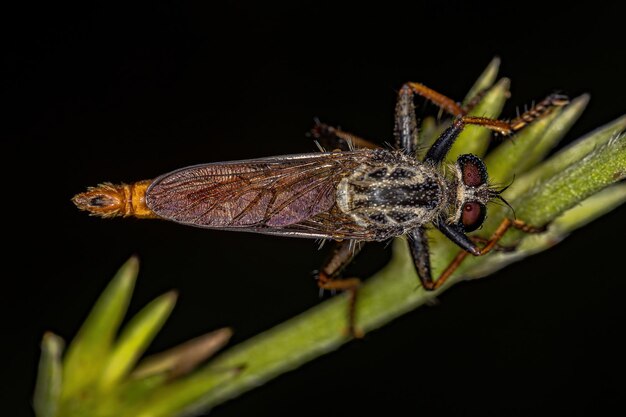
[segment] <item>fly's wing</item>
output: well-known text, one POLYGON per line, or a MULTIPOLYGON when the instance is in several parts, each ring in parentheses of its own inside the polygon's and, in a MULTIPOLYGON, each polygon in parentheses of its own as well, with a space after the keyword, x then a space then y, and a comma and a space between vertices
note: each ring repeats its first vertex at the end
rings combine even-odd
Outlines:
POLYGON ((339 240, 346 239, 352 239, 364 241, 382 240, 372 231, 363 227, 357 223, 349 216, 341 212, 335 205, 330 211, 321 213, 297 223, 292 224, 282 227, 269 227, 265 226, 245 228, 235 228, 225 227, 220 229, 235 231, 245 231, 273 235, 277 235, 293 237, 312 238, 323 239, 327 238, 339 240))
MULTIPOLYGON (((352 223, 348 217, 334 209, 337 183, 359 164, 369 151, 307 154, 199 165, 181 169, 157 178, 146 191, 146 203, 158 216, 181 223, 200 227, 250 231, 270 234, 303 235, 310 237, 335 237, 335 223, 352 223)), ((346 230, 357 229, 357 225, 351 224, 346 230)))

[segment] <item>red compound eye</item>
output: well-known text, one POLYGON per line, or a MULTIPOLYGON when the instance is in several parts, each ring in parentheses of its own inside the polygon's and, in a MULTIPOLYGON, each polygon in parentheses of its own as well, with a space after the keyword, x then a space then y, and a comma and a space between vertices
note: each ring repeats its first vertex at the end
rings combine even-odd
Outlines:
POLYGON ((461 168, 462 180, 466 186, 477 187, 486 183, 487 181, 487 172, 484 164, 477 156, 469 154, 459 156, 457 162, 461 168))
POLYGON ((464 228, 466 232, 470 232, 475 230, 483 224, 486 214, 486 210, 485 206, 477 202, 468 202, 464 204, 461 219, 464 228))

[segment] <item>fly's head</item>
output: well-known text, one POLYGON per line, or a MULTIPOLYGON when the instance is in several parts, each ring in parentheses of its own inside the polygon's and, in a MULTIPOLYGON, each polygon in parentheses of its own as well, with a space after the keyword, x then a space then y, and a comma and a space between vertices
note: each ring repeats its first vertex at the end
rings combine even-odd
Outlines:
POLYGON ((456 165, 457 185, 455 210, 453 223, 457 224, 462 227, 465 232, 470 232, 479 228, 485 220, 486 214, 486 204, 494 198, 501 198, 499 195, 501 191, 497 191, 489 186, 487 170, 482 160, 476 156, 471 154, 463 154, 457 160, 456 165))

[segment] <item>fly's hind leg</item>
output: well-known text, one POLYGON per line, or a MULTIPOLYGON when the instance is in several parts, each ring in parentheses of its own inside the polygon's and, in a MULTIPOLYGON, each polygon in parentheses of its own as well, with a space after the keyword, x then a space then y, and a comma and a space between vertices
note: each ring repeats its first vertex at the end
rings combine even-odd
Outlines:
MULTIPOLYGON (((493 250, 498 250, 498 243, 511 227, 522 231, 526 233, 543 233, 547 228, 547 226, 537 227, 530 225, 521 220, 505 218, 498 227, 489 239, 485 241, 484 246, 479 247, 474 243, 472 254, 476 256, 482 256, 493 250)), ((438 288, 445 283, 450 276, 454 273, 470 253, 465 250, 461 250, 440 275, 432 289, 438 288)), ((510 247, 504 247, 506 251, 510 247)))
POLYGON ((340 278, 340 274, 359 252, 361 248, 360 244, 353 240, 346 240, 335 242, 331 254, 323 266, 318 274, 318 285, 320 289, 333 291, 335 290, 348 291, 348 333, 355 338, 359 338, 363 336, 363 332, 356 328, 356 306, 357 292, 361 282, 359 278, 340 278))
POLYGON ((358 136, 335 127, 323 123, 316 119, 315 122, 315 126, 311 129, 310 134, 324 149, 331 150, 338 149, 342 151, 349 151, 358 148, 376 149, 381 147, 358 136))

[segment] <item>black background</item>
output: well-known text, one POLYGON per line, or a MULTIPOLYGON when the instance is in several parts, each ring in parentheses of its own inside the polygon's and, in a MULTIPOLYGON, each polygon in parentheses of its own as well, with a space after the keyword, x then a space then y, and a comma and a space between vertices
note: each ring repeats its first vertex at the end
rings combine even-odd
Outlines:
MULTIPOLYGON (((28 415, 42 333, 49 329, 68 339, 74 335, 96 297, 122 262, 133 253, 140 255, 142 267, 130 313, 172 287, 180 291, 179 305, 149 351, 153 353, 225 324, 236 328, 235 344, 319 303, 316 286, 310 274, 326 256, 313 241, 193 229, 166 222, 95 219, 75 210, 69 199, 90 184, 142 180, 194 163, 316 151, 306 133, 315 117, 380 142, 391 140, 395 92, 403 82, 415 79, 459 100, 494 55, 502 56, 502 74, 512 78, 512 98, 506 112, 557 89, 574 96, 589 91, 593 100, 566 142, 624 113, 626 61, 622 13, 614 6, 550 9, 544 4, 488 4, 414 1, 409 7, 387 1, 376 5, 299 2, 272 5, 242 2, 144 5, 26 5, 4 13, 3 100, 8 107, 2 116, 4 241, 2 321, 2 409, 9 415, 28 415)), ((440 306, 416 310, 366 337, 215 409, 212 416, 338 415, 376 411, 453 415, 587 414, 612 405, 623 409, 624 298, 623 245, 626 211, 623 207, 578 232, 557 247, 480 281, 459 285, 442 296, 440 306)), ((389 255, 382 245, 370 245, 352 270, 364 277, 383 265, 389 255)))

